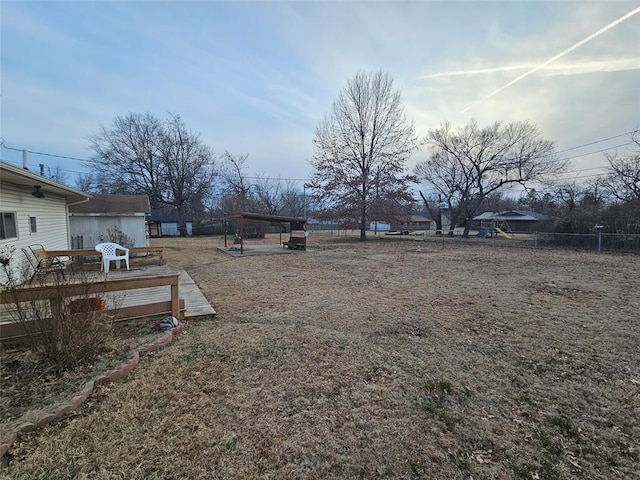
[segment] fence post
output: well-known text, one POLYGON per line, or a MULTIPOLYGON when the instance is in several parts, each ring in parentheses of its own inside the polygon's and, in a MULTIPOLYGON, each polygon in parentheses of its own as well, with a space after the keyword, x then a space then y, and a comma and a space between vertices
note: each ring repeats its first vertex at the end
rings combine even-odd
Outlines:
POLYGON ((538 232, 536 232, 538 231, 534 232, 534 248, 537 248, 538 240, 538 232))
POLYGON ((598 231, 598 252, 601 252, 602 248, 602 231, 598 231))

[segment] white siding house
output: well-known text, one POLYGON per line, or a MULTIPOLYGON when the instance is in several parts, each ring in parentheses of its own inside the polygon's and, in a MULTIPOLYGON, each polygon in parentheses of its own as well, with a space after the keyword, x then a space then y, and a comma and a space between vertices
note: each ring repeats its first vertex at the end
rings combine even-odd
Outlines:
POLYGON ((91 248, 102 242, 114 242, 126 247, 147 247, 148 243, 145 217, 150 211, 149 199, 147 195, 98 194, 93 196, 89 202, 75 205, 69 207, 71 240, 73 248, 91 248))
MULTIPOLYGON (((71 249, 68 218, 68 206, 76 203, 89 201, 90 195, 58 183, 52 180, 0 160, 0 250, 14 249, 11 265, 13 272, 19 272, 26 260, 21 249, 34 244, 41 244, 46 249, 71 249)), ((0 270, 0 282, 6 281, 5 272, 0 270)))

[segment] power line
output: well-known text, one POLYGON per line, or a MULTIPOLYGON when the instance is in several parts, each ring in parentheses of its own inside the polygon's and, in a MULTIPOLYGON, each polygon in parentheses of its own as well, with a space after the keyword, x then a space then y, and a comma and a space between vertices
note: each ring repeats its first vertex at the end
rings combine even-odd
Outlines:
MULTIPOLYGON (((70 170, 58 167, 54 167, 57 168, 55 169, 63 172, 79 174, 86 174, 87 172, 76 171, 74 170, 70 170)), ((17 161, 3 160, 8 163, 9 163, 18 167, 22 167, 22 162, 17 161)), ((48 165, 47 168, 51 168, 48 165)))
POLYGON ((590 152, 565 158, 565 160, 573 159, 582 157, 590 155, 597 153, 601 153, 606 151, 625 146, 633 144, 631 143, 633 142, 628 142, 626 143, 617 145, 603 149, 590 152))
POLYGON ((6 146, 4 143, 1 146, 6 149, 16 151, 21 151, 19 152, 25 151, 28 153, 46 156, 52 157, 72 160, 85 162, 89 162, 91 160, 74 157, 67 156, 48 153, 28 150, 15 148, 6 146))
MULTIPOLYGON (((32 150, 10 147, 4 144, 4 139, 0 137, 0 147, 15 151, 25 151, 28 153, 59 158, 85 162, 91 162, 91 160, 87 159, 62 155, 43 152, 33 151, 32 150)), ((557 154, 563 153, 569 151, 578 149, 628 135, 640 132, 640 129, 636 129, 609 137, 597 140, 579 145, 555 152, 557 154)), ((609 149, 616 148, 630 144, 630 142, 616 146, 583 155, 601 152, 609 149)), ((293 180, 308 180, 306 179, 290 179, 293 180)), ((578 157, 569 157, 573 159, 578 157)))
POLYGON ((640 129, 637 129, 617 135, 598 140, 580 145, 562 150, 555 153, 562 153, 573 150, 599 143, 624 136, 633 134, 639 132, 640 132, 640 129))
MULTIPOLYGON (((310 178, 293 178, 271 177, 247 176, 242 177, 249 180, 267 180, 290 181, 301 181, 306 182, 310 180, 310 178)), ((80 171, 72 170, 56 167, 56 170, 69 173, 80 174, 84 175, 90 173, 80 171)), ((20 162, 5 160, 6 162, 14 165, 19 167, 23 164, 20 162)), ((74 158, 72 157, 66 157, 53 155, 49 155, 64 158, 74 158)), ((215 174, 214 177, 222 177, 222 174, 215 174)), ((18 149, 11 149, 20 151, 22 151, 18 149)), ((34 153, 33 151, 28 153, 34 153)))
POLYGON ((583 175, 572 177, 574 176, 565 176, 558 179, 560 180, 579 179, 583 178, 600 177, 605 176, 607 175, 606 171, 601 173, 583 175))
MULTIPOLYGON (((4 139, 0 137, 0 148, 21 152, 25 151, 30 154, 46 156, 82 162, 91 163, 91 160, 82 158, 36 151, 5 146, 4 139)), ((579 145, 562 150, 554 153, 559 154, 578 149, 636 133, 640 131, 640 129, 635 129, 630 131, 579 145)), ((618 148, 632 144, 634 142, 629 142, 621 144, 603 149, 590 152, 565 158, 567 160, 578 158, 618 148)), ((294 181, 307 181, 311 179, 307 178, 294 178, 264 177, 250 176, 244 178, 255 180, 271 180, 294 181)), ((59 170, 70 173, 81 174, 87 173, 59 168, 59 170)), ((592 169, 584 169, 582 170, 576 170, 576 172, 586 171, 592 169)), ((595 169, 606 167, 596 167, 595 169)), ((17 165, 16 161, 12 163, 17 165)))

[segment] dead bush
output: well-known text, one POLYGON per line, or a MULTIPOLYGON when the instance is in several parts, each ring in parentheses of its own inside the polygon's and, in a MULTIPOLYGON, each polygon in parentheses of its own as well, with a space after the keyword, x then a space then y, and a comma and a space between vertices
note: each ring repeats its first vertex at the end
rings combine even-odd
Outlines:
POLYGON ((61 276, 50 274, 29 285, 22 283, 22 279, 30 278, 29 271, 14 273, 7 269, 9 279, 4 288, 9 294, 12 302, 7 305, 10 317, 20 328, 28 345, 37 356, 49 363, 58 375, 73 369, 78 365, 92 363, 106 348, 111 336, 111 320, 106 310, 106 302, 101 296, 90 293, 88 286, 96 281, 94 272, 76 272, 72 279, 66 279, 61 276), (69 287, 74 287, 70 297, 69 287))

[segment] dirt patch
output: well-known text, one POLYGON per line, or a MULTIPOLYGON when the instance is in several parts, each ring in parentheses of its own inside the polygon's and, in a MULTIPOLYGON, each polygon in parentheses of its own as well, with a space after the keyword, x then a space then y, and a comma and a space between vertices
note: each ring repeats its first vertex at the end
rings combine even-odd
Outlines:
POLYGON ((315 233, 309 238, 310 252, 268 257, 231 258, 217 251, 221 238, 160 239, 169 265, 186 269, 220 313, 215 320, 193 324, 168 347, 146 356, 131 374, 113 383, 92 406, 41 431, 23 436, 12 452, 3 474, 8 478, 492 478, 505 479, 636 478, 640 462, 636 438, 640 438, 639 257, 629 256, 520 248, 505 240, 491 243, 470 240, 424 242, 420 254, 411 239, 384 239, 361 243, 315 233))
POLYGON ((111 337, 105 350, 96 361, 90 364, 80 365, 72 371, 65 372, 61 375, 54 374, 54 367, 34 355, 23 347, 4 350, 0 353, 0 407, 3 425, 14 425, 22 421, 31 421, 42 412, 59 403, 68 400, 80 390, 85 383, 103 373, 119 366, 130 358, 135 347, 151 341, 161 334, 157 319, 152 321, 114 323, 111 329, 111 337))

